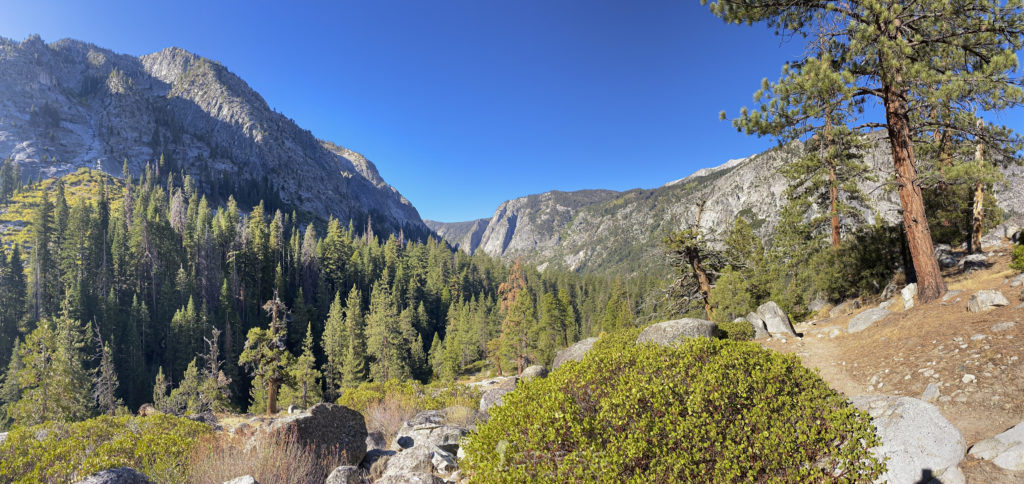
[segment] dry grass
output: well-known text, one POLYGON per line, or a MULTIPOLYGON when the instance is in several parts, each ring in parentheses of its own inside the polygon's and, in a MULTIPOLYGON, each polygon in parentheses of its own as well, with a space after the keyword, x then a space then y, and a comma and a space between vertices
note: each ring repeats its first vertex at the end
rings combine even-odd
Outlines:
POLYGON ((385 398, 379 401, 369 404, 364 412, 368 432, 382 432, 386 442, 391 442, 404 422, 410 419, 421 410, 408 401, 394 398, 385 398))
POLYGON ((193 452, 189 470, 189 482, 198 484, 221 483, 240 476, 251 475, 259 482, 266 483, 295 484, 323 483, 331 471, 340 463, 341 459, 325 461, 318 461, 315 453, 293 439, 277 440, 260 435, 252 439, 234 438, 222 433, 199 442, 193 452))

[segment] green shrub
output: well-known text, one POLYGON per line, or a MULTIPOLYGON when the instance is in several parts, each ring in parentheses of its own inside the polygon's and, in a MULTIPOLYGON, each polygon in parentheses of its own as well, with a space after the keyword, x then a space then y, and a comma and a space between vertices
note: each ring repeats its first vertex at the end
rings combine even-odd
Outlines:
POLYGON ((802 366, 796 357, 768 351, 752 343, 695 338, 678 347, 623 344, 598 345, 581 361, 566 364, 547 378, 531 380, 504 397, 504 405, 491 410, 491 420, 479 426, 466 444, 465 470, 474 482, 872 482, 885 468, 868 450, 880 443, 867 415, 854 409, 845 398, 833 391, 816 373, 802 366))
POLYGON ((213 431, 208 425, 168 415, 145 417, 124 416, 120 417, 103 416, 75 423, 46 423, 29 427, 16 427, 0 445, 0 482, 17 483, 63 483, 74 482, 101 470, 125 466, 135 468, 157 482, 184 482, 190 453, 198 438, 213 431))
POLYGON ((749 321, 741 320, 742 321, 728 322, 724 322, 718 323, 718 327, 726 339, 741 341, 750 341, 754 339, 755 333, 753 326, 749 321))
POLYGON ((337 399, 335 403, 363 412, 375 404, 385 401, 397 402, 404 406, 420 410, 435 410, 453 406, 467 406, 475 408, 478 404, 480 396, 478 391, 465 385, 433 383, 427 386, 415 381, 403 381, 393 380, 385 383, 369 382, 361 384, 357 387, 344 390, 341 396, 337 399))
POLYGON ((1013 270, 1024 272, 1024 244, 1019 244, 1014 247, 1012 254, 1012 260, 1010 266, 1013 270))

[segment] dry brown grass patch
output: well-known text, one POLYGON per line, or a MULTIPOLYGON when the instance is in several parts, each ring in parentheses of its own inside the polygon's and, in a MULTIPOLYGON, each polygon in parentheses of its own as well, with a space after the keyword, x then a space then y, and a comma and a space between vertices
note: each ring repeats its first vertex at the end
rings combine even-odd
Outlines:
POLYGON ((301 484, 322 483, 336 466, 341 465, 342 459, 317 460, 317 453, 298 442, 294 438, 278 439, 269 438, 264 432, 250 438, 235 437, 224 433, 218 433, 199 442, 194 449, 189 468, 189 482, 198 484, 219 483, 241 476, 250 475, 261 483, 301 484))

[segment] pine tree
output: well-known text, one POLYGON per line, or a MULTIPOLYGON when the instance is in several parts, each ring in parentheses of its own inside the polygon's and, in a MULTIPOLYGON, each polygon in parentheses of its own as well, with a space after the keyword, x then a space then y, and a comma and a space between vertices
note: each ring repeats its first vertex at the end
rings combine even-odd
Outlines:
POLYGON ((31 317, 35 322, 55 314, 55 303, 57 295, 56 277, 57 273, 55 264, 51 249, 52 216, 53 206, 48 197, 48 193, 44 189, 40 203, 34 213, 31 225, 32 234, 31 241, 32 248, 30 264, 30 283, 31 317))
POLYGON ((168 387, 169 385, 165 376, 162 367, 159 367, 155 379, 153 390, 153 406, 158 410, 165 413, 173 413, 173 409, 171 407, 171 403, 168 398, 168 387))
POLYGON ((311 323, 309 324, 303 342, 301 355, 295 359, 289 371, 291 375, 291 384, 288 388, 288 392, 282 395, 283 401, 297 405, 301 408, 307 408, 324 400, 321 388, 321 372, 316 369, 316 364, 313 352, 313 340, 311 323))
POLYGON ((114 365, 110 345, 104 343, 101 350, 99 366, 94 370, 93 383, 93 396, 97 409, 102 413, 113 416, 118 407, 123 406, 123 402, 116 394, 119 384, 118 378, 114 365))
POLYGON ((367 318, 367 346, 368 354, 374 359, 370 365, 370 373, 374 381, 382 382, 407 379, 411 377, 411 370, 408 363, 409 348, 405 343, 401 330, 394 300, 386 282, 387 276, 386 270, 384 274, 374 285, 371 292, 371 300, 367 318))
MULTIPOLYGON (((812 65, 811 58, 820 59, 832 84, 846 94, 821 100, 820 112, 855 111, 862 98, 873 97, 883 105, 886 122, 864 123, 852 128, 886 127, 893 156, 895 181, 899 191, 906 235, 922 302, 933 301, 947 290, 933 252, 932 239, 921 191, 913 133, 948 130, 986 137, 986 133, 977 129, 977 121, 971 110, 979 107, 992 112, 1024 104, 1024 89, 1011 77, 1019 64, 1016 53, 1024 46, 1024 8, 998 0, 927 0, 909 3, 897 0, 853 0, 843 3, 800 0, 794 2, 705 0, 712 12, 730 23, 764 23, 784 37, 802 36, 811 40, 813 53, 796 64, 797 74, 773 84, 765 83, 767 101, 760 101, 757 110, 741 112, 739 126, 748 120, 773 119, 792 124, 790 113, 800 113, 800 107, 788 103, 804 101, 785 95, 798 79, 814 83, 814 69, 800 70, 800 64, 812 65), (927 119, 929 114, 946 110, 951 114, 939 120, 927 119)), ((821 114, 811 112, 806 115, 821 119, 821 114)))
POLYGON ((93 414, 92 384, 86 366, 85 344, 89 339, 89 329, 83 327, 76 321, 63 316, 54 320, 43 320, 18 348, 18 357, 23 367, 16 375, 7 375, 17 381, 20 399, 9 406, 9 414, 17 425, 32 425, 48 421, 75 421, 87 418, 93 414))
POLYGON ((322 340, 322 347, 327 360, 324 369, 325 378, 329 396, 336 398, 340 393, 340 389, 344 386, 345 362, 349 349, 347 328, 345 322, 340 292, 336 292, 334 300, 330 307, 327 319, 324 325, 324 332, 322 340))
POLYGON ((293 357, 287 350, 287 325, 286 321, 287 309, 275 293, 275 297, 264 304, 264 309, 271 317, 269 329, 255 328, 250 329, 244 349, 239 358, 239 363, 247 368, 258 382, 255 388, 264 388, 267 392, 267 414, 277 414, 277 403, 278 391, 282 385, 287 384, 291 381, 288 371, 293 357))
POLYGON ((21 387, 17 377, 25 367, 22 363, 19 351, 20 341, 16 340, 13 344, 11 357, 6 367, 6 371, 2 376, 2 384, 0 384, 0 429, 8 429, 14 419, 13 411, 15 403, 21 399, 21 387))
POLYGON ((345 356, 344 372, 343 379, 344 386, 349 387, 355 386, 367 380, 368 374, 367 345, 365 333, 365 323, 361 308, 361 293, 353 286, 346 300, 345 311, 345 324, 348 335, 348 349, 345 356))

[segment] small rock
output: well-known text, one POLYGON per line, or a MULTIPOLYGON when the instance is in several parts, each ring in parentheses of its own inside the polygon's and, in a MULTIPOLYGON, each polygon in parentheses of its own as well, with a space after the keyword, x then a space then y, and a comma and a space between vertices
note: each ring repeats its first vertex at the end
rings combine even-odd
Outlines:
POLYGON ((972 295, 968 303, 968 311, 977 313, 987 311, 999 307, 1008 305, 1010 303, 1003 294, 997 290, 982 290, 972 295))
POLYGON ((835 307, 829 312, 829 316, 832 318, 852 313, 855 310, 861 308, 861 303, 859 299, 853 299, 844 302, 835 307))
POLYGON ((947 244, 936 244, 935 249, 935 256, 941 268, 949 268, 957 265, 957 259, 954 257, 951 246, 947 244))
POLYGON ((651 342, 663 346, 678 344, 689 338, 699 337, 714 338, 718 336, 718 325, 710 321, 693 318, 684 318, 676 320, 662 322, 649 326, 642 331, 636 340, 636 344, 651 342))
POLYGON ((487 390, 482 393, 479 408, 479 412, 486 413, 493 407, 500 406, 503 402, 503 396, 508 393, 514 390, 518 381, 518 377, 511 377, 495 388, 487 390))
POLYGON ((976 381, 976 377, 972 374, 966 374, 961 379, 962 383, 967 384, 972 383, 976 381))
POLYGON ((557 352, 552 365, 552 369, 556 369, 570 361, 578 361, 582 360, 586 353, 589 352, 593 345, 597 341, 597 337, 592 337, 577 342, 574 344, 557 352))
MULTIPOLYGON (((226 481, 222 484, 260 484, 254 477, 250 475, 245 476, 237 477, 228 481, 226 481)), ((333 484, 328 482, 327 484, 333 484)))
POLYGON ((1015 327, 1015 322, 1011 321, 1007 321, 1005 322, 997 323, 990 328, 991 331, 996 332, 1006 331, 1015 327))
POLYGON ((339 466, 332 471, 325 482, 325 484, 359 484, 361 477, 361 472, 358 467, 352 466, 339 466))
POLYGON ((970 339, 973 341, 977 341, 986 338, 986 336, 982 334, 974 334, 976 335, 972 335, 970 339))
POLYGON ((940 389, 938 384, 934 383, 929 383, 923 393, 922 392, 921 400, 931 403, 938 399, 940 395, 940 389))
POLYGON ((404 423, 397 433, 391 449, 397 450, 406 449, 416 446, 429 445, 450 452, 456 452, 459 446, 460 440, 469 433, 467 429, 449 424, 445 412, 441 410, 434 410, 421 412, 408 421, 404 423))
POLYGON ((901 295, 903 300, 905 309, 911 309, 914 305, 914 299, 916 296, 918 291, 918 287, 916 283, 911 283, 903 288, 901 291, 901 295))
POLYGON ((1024 273, 1022 273, 1017 275, 1010 279, 1009 284, 1010 287, 1018 287, 1024 284, 1024 273))
POLYGON ((151 480, 145 475, 135 469, 127 467, 121 467, 101 471, 91 475, 82 480, 75 484, 153 484, 151 480))
POLYGON ((808 310, 813 313, 817 313, 822 310, 828 306, 828 301, 821 297, 817 297, 808 304, 808 310))
POLYGON ((950 290, 945 293, 941 299, 942 302, 946 302, 963 292, 962 290, 950 290))
POLYGON ((838 328, 832 328, 829 332, 828 334, 829 338, 835 338, 841 335, 841 330, 838 328))
POLYGON ((870 326, 874 323, 886 317, 891 314, 888 310, 880 308, 873 308, 864 311, 851 319, 848 325, 848 333, 854 333, 862 331, 870 326))

